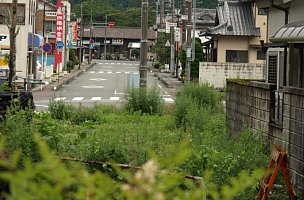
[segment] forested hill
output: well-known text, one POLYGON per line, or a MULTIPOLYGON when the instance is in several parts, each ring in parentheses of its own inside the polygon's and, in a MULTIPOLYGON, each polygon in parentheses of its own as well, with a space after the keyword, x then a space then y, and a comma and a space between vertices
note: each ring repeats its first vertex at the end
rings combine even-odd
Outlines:
MULTIPOLYGON (((108 17, 108 21, 114 21, 117 26, 125 26, 140 27, 141 23, 141 4, 142 0, 69 0, 72 6, 72 12, 75 13, 76 17, 80 17, 80 6, 82 3, 84 22, 89 23, 90 16, 92 13, 93 22, 105 22, 106 13, 108 17)), ((157 0, 149 0, 149 25, 155 24, 156 8, 156 4, 157 0)), ((217 4, 217 0, 196 0, 198 8, 215 8, 217 4)), ((175 0, 175 7, 180 8, 185 0, 175 0)), ((56 4, 58 0, 51 0, 52 3, 56 4)))

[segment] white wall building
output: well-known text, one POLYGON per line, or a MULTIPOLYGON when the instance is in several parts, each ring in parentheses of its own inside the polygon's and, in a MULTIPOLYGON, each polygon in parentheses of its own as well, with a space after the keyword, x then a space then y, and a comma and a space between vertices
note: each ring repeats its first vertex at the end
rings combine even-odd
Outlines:
MULTIPOLYGON (((16 69, 17 73, 16 73, 18 77, 26 77, 28 73, 28 65, 29 61, 28 52, 28 37, 29 33, 31 33, 33 29, 32 25, 34 24, 35 20, 35 16, 36 0, 18 0, 17 21, 17 29, 20 28, 19 33, 16 38, 16 69)), ((12 2, 12 0, 0 0, 0 36, 9 36, 9 31, 6 23, 8 16, 8 7, 12 2)), ((0 50, 3 52, 7 52, 9 49, 9 45, 7 45, 0 50)))

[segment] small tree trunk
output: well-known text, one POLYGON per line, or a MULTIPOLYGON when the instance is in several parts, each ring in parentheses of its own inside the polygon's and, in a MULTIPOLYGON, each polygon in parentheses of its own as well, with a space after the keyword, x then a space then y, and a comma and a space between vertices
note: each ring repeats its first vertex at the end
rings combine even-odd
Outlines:
POLYGON ((13 85, 12 83, 15 78, 16 74, 16 36, 18 35, 19 29, 16 31, 17 15, 17 4, 18 0, 13 0, 10 11, 9 21, 7 25, 9 29, 10 39, 10 48, 9 67, 9 71, 8 84, 12 91, 14 90, 13 85))

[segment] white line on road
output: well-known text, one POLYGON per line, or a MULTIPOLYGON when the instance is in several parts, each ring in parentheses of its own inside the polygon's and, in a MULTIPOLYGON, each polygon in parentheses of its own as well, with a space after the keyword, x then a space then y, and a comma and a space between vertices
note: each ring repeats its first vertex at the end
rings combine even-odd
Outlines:
POLYGON ((48 108, 50 106, 45 105, 35 104, 36 107, 41 107, 48 108))
POLYGON ((92 97, 91 100, 94 101, 101 101, 102 97, 92 97))
POLYGON ((110 74, 114 73, 111 71, 106 72, 109 74, 110 74))
POLYGON ((110 97, 110 101, 119 101, 120 97, 110 97))
POLYGON ((116 74, 121 74, 121 71, 117 71, 116 74))
POLYGON ((83 97, 75 97, 71 100, 74 101, 81 101, 85 98, 83 97))
POLYGON ((90 88, 94 89, 99 88, 104 88, 104 86, 93 85, 89 85, 87 86, 81 86, 84 88, 90 88))
POLYGON ((94 79, 90 79, 88 80, 95 81, 106 81, 108 79, 98 78, 92 78, 94 79))
POLYGON ((55 98, 54 101, 62 101, 66 99, 66 97, 57 97, 59 98, 55 98))
POLYGON ((101 74, 105 72, 103 71, 99 71, 100 72, 97 72, 101 74))
POLYGON ((91 71, 88 73, 95 73, 95 71, 91 71))

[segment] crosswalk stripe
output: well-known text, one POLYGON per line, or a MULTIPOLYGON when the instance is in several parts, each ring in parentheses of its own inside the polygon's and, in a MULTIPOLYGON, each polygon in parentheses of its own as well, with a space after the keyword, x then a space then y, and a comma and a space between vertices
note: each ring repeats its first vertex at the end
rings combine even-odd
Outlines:
POLYGON ((66 97, 57 97, 59 98, 55 98, 54 101, 62 101, 66 99, 66 97))
POLYGON ((101 73, 101 74, 105 72, 101 71, 97 72, 100 73, 101 73))
POLYGON ((75 97, 71 100, 74 101, 81 101, 85 98, 83 97, 75 97))
POLYGON ((101 101, 102 97, 92 97, 91 100, 94 101, 101 101))
POLYGON ((119 97, 110 97, 110 100, 113 101, 117 101, 121 98, 119 97))

